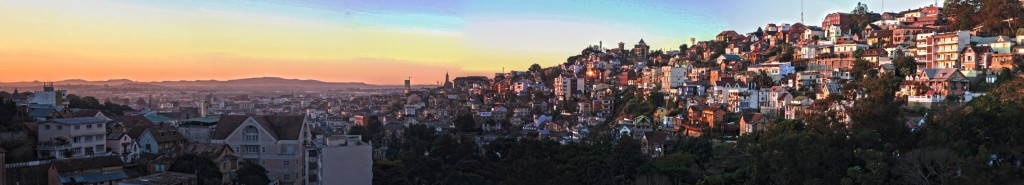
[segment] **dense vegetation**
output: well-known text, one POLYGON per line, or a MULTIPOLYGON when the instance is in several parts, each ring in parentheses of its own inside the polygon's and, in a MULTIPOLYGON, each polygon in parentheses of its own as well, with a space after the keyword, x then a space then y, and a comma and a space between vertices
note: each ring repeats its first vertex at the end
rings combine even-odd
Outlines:
POLYGON ((950 18, 950 30, 977 30, 979 36, 1016 35, 1019 28, 1024 28, 1024 7, 1019 0, 946 0, 943 7, 945 8, 943 11, 944 17, 950 18))
MULTIPOLYGON (((582 142, 562 144, 551 140, 500 138, 480 146, 474 138, 457 132, 440 134, 420 124, 407 128, 402 142, 393 143, 387 153, 389 160, 374 162, 374 184, 701 184, 1000 184, 1024 181, 1024 169, 1021 165, 1024 155, 1024 119, 1024 90, 1024 79, 1005 79, 988 94, 961 105, 940 106, 928 112, 921 127, 911 130, 907 124, 917 124, 918 120, 904 118, 902 103, 893 94, 902 79, 898 73, 878 73, 873 71, 848 92, 868 94, 846 110, 851 116, 850 124, 841 124, 838 112, 826 108, 832 103, 842 101, 843 97, 834 97, 811 106, 815 111, 802 120, 781 120, 766 130, 743 136, 735 143, 726 143, 704 137, 694 138, 679 138, 667 147, 663 157, 652 157, 643 153, 640 141, 627 137, 617 137, 608 126, 597 127, 582 142)), ((633 103, 648 104, 653 102, 641 100, 633 103)))
POLYGON ((73 94, 67 95, 69 103, 69 107, 75 108, 90 109, 97 109, 104 113, 105 115, 110 116, 119 116, 124 115, 125 112, 133 110, 133 109, 126 105, 122 105, 110 102, 111 101, 104 101, 102 104, 97 98, 90 96, 81 97, 73 94))

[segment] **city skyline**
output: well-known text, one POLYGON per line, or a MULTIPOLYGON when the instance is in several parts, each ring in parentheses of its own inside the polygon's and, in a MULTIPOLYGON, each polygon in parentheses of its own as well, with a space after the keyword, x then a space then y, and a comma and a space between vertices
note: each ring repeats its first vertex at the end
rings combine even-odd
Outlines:
MULTIPOLYGON (((744 34, 768 23, 795 23, 800 21, 799 0, 760 2, 724 1, 720 2, 672 1, 621 2, 602 1, 583 4, 575 1, 386 1, 211 2, 202 1, 140 2, 81 1, 67 2, 39 1, 12 1, 0 3, 0 24, 11 25, 0 31, 0 60, 12 66, 0 70, 0 82, 34 81, 131 79, 137 81, 223 80, 267 76, 335 82, 364 82, 372 84, 400 84, 409 76, 415 84, 436 84, 447 71, 454 76, 486 75, 505 70, 524 70, 533 63, 549 66, 563 62, 566 56, 577 52, 584 47, 601 43, 610 48, 620 41, 632 45, 642 38, 655 49, 671 50, 693 38, 706 41, 722 30, 736 30, 744 34), (762 17, 728 12, 753 12, 765 10, 762 17)), ((817 25, 825 14, 832 12, 848 12, 858 1, 806 0, 803 20, 809 25, 817 25)), ((929 1, 887 1, 884 10, 897 11, 930 5, 929 1)), ((880 0, 863 1, 873 11, 881 11, 880 0)))

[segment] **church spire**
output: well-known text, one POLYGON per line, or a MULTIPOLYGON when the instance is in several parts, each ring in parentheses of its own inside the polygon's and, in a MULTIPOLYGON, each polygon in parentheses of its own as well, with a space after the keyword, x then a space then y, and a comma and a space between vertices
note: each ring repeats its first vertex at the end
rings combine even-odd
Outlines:
POLYGON ((444 86, 446 88, 452 88, 452 84, 449 77, 449 72, 446 70, 444 86))

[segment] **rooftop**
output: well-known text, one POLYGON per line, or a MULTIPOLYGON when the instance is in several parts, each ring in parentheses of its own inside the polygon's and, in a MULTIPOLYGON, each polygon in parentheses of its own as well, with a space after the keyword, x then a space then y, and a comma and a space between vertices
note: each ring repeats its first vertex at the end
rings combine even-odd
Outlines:
POLYGON ((78 118, 70 118, 52 119, 47 122, 50 122, 64 124, 70 125, 81 124, 105 123, 107 122, 107 120, 99 118, 93 117, 80 117, 78 118))

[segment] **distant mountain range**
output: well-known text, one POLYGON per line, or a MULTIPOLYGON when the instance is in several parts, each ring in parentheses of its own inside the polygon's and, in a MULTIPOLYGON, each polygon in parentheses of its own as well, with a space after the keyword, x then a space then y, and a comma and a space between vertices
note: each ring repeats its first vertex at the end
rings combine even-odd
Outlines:
MULTIPOLYGON (((53 81, 54 85, 61 89, 61 86, 100 86, 114 88, 153 89, 178 89, 201 90, 296 90, 317 90, 340 89, 349 89, 353 88, 362 89, 379 89, 402 88, 402 85, 377 85, 358 82, 326 82, 315 80, 287 79, 276 77, 260 77, 256 78, 250 78, 227 80, 218 80, 170 81, 148 82, 139 82, 127 79, 115 79, 100 81, 90 81, 78 79, 72 79, 57 81, 53 81)), ((39 81, 31 82, 0 82, 0 87, 39 87, 43 83, 39 81)), ((414 85, 414 88, 435 87, 431 85, 414 85)))

